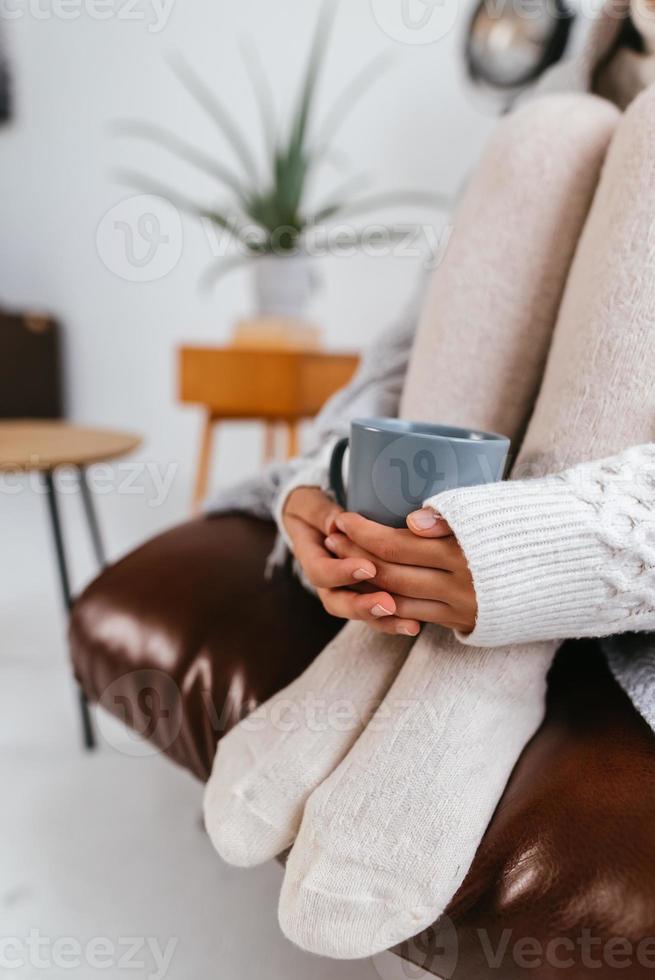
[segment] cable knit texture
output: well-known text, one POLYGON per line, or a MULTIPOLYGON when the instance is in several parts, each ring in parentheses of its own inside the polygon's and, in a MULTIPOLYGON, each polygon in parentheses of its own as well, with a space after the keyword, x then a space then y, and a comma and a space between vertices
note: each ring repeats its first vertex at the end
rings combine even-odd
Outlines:
POLYGON ((474 632, 458 638, 469 645, 492 646, 543 639, 610 635, 617 632, 655 630, 655 444, 648 444, 607 459, 584 464, 552 477, 450 491, 434 496, 425 502, 448 520, 464 550, 473 578, 478 602, 478 617, 474 632))

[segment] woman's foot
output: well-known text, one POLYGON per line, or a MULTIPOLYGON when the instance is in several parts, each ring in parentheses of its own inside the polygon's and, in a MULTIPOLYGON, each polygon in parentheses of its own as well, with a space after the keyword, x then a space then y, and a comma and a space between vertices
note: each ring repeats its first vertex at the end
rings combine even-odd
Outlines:
POLYGON ((489 650, 464 647, 446 632, 430 627, 421 636, 381 708, 341 765, 310 797, 295 844, 288 861, 279 907, 280 925, 289 939, 308 951, 337 958, 357 958, 373 955, 417 934, 437 919, 461 885, 520 753, 542 721, 546 676, 556 645, 546 644, 489 650))
POLYGON ((410 651, 413 639, 379 635, 360 622, 348 624, 299 678, 259 708, 224 737, 219 746, 204 801, 206 827, 215 848, 228 863, 246 867, 266 862, 289 847, 297 834, 306 799, 343 759, 390 687, 410 651))

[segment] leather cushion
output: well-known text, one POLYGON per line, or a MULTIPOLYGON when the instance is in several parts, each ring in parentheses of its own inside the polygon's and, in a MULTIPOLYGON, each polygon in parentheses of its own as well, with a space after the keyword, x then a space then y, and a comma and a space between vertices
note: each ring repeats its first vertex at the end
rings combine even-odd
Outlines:
POLYGON ((69 629, 74 672, 86 695, 155 743, 162 751, 203 780, 208 779, 218 738, 244 715, 299 675, 343 624, 326 614, 318 600, 306 591, 288 569, 279 571, 267 582, 264 569, 276 535, 272 523, 236 514, 190 521, 153 539, 106 570, 87 588, 74 605, 69 629))

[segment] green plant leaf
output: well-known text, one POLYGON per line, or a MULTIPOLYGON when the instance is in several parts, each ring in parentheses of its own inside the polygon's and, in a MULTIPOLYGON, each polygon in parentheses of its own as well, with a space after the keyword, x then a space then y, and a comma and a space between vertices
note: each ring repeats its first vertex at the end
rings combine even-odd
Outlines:
POLYGON ((339 0, 324 0, 319 16, 309 57, 304 81, 294 119, 288 151, 289 157, 298 156, 302 153, 305 142, 318 79, 324 60, 327 47, 337 13, 339 0))
POLYGON ((180 81, 214 121, 220 131, 228 141, 250 177, 257 183, 259 179, 258 171, 254 156, 236 123, 217 97, 181 56, 177 55, 170 63, 172 69, 180 81))
POLYGON ((341 232, 337 228, 330 234, 329 238, 324 244, 314 243, 314 254, 318 257, 334 254, 334 249, 344 246, 353 247, 359 247, 364 244, 370 244, 373 240, 378 248, 383 242, 392 246, 397 243, 406 241, 408 228, 395 228, 391 226, 381 226, 373 232, 370 228, 356 229, 351 229, 341 232))
MULTIPOLYGON (((340 234, 336 233, 330 240, 330 243, 338 244, 342 241, 347 244, 359 245, 367 241, 370 241, 371 233, 370 229, 354 229, 346 233, 340 234)), ((380 226, 386 238, 392 243, 402 241, 407 237, 407 229, 396 229, 391 226, 380 226)))
POLYGON ((207 219, 220 227, 236 239, 243 242, 250 248, 251 235, 239 216, 225 211, 209 208, 190 199, 171 188, 137 171, 119 170, 114 174, 118 180, 139 191, 161 197, 166 200, 179 210, 191 215, 207 219))
POLYGON ((244 187, 235 174, 227 167, 203 151, 196 148, 164 127, 146 122, 124 120, 117 123, 114 129, 118 135, 134 137, 148 141, 165 149, 182 160, 195 166, 232 190, 242 199, 245 193, 244 187))
POLYGON ((314 152, 314 159, 315 165, 322 164, 330 164, 338 173, 344 173, 348 167, 352 166, 352 159, 348 154, 339 148, 331 146, 325 146, 320 153, 314 152))
POLYGON ((317 148, 315 152, 317 156, 322 156, 346 118, 368 91, 382 76, 394 60, 388 52, 384 52, 370 61, 352 81, 337 100, 327 117, 321 126, 315 142, 317 148))
POLYGON ((274 157, 276 145, 276 110, 272 94, 272 87, 265 73, 259 52, 251 37, 243 37, 240 42, 242 56, 250 79, 264 129, 266 148, 271 161, 274 157))
POLYGON ((370 195, 342 204, 341 213, 345 215, 353 215, 365 213, 374 210, 402 205, 422 207, 428 207, 447 210, 451 207, 452 202, 444 196, 430 192, 410 189, 411 190, 388 191, 370 195))
POLYGON ((273 193, 273 197, 277 211, 277 220, 281 223, 287 225, 296 225, 299 221, 299 209, 303 198, 307 173, 307 158, 301 152, 285 155, 277 155, 275 163, 275 181, 273 193))
MULTIPOLYGON (((348 84, 318 131, 318 139, 310 140, 317 89, 340 0, 323 0, 286 141, 276 138, 276 114, 270 86, 257 51, 249 40, 242 43, 242 52, 265 131, 268 172, 265 183, 261 182, 255 155, 234 118, 222 102, 184 59, 179 56, 170 64, 177 77, 213 121, 230 146, 244 172, 243 176, 164 127, 148 123, 125 123, 123 132, 153 142, 208 174, 235 194, 234 202, 217 208, 202 205, 145 175, 134 172, 123 173, 123 178, 133 187, 165 198, 180 210, 209 221, 246 247, 248 255, 233 255, 216 264, 207 275, 212 284, 233 268, 263 254, 294 251, 313 225, 323 224, 339 216, 350 216, 398 205, 445 207, 449 203, 441 196, 413 190, 355 196, 365 189, 362 175, 338 185, 327 199, 309 214, 304 211, 311 179, 319 166, 333 159, 336 153, 331 141, 346 117, 386 68, 390 60, 385 53, 372 60, 348 84)), ((364 240, 369 231, 344 231, 344 241, 364 240)), ((391 240, 407 233, 388 229, 391 240)))
POLYGON ((293 116, 287 147, 278 151, 275 162, 275 192, 280 216, 284 218, 284 224, 293 225, 299 222, 298 214, 305 191, 308 175, 314 163, 306 147, 308 128, 311 116, 317 83, 323 63, 327 46, 338 7, 339 0, 325 0, 320 12, 296 109, 293 116))
POLYGON ((349 197, 358 190, 360 190, 370 182, 368 176, 364 174, 360 174, 346 180, 334 190, 323 204, 319 205, 313 215, 312 220, 313 224, 320 224, 339 213, 347 205, 349 197))

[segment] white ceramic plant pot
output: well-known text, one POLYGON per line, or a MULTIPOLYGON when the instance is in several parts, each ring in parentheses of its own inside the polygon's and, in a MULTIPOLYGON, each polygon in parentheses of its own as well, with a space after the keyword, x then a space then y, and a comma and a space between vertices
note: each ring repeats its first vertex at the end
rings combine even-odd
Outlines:
POLYGON ((287 256, 271 255, 259 257, 253 262, 253 275, 257 315, 264 316, 303 318, 316 287, 316 280, 310 257, 302 253, 287 256))

